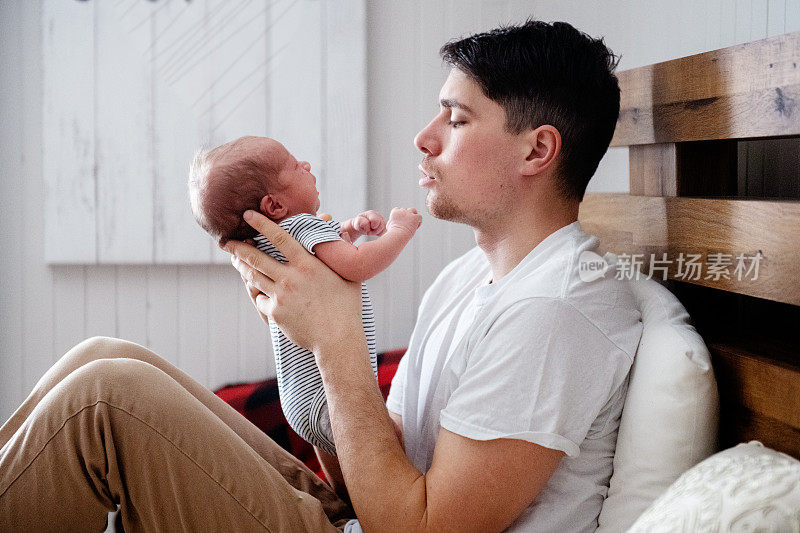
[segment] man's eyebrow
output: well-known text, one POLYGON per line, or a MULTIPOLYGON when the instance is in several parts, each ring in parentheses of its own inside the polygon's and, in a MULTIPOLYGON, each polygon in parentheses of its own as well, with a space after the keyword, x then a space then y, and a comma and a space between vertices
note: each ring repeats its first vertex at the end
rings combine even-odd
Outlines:
POLYGON ((461 110, 465 112, 474 114, 473 110, 468 106, 456 100, 450 99, 440 99, 440 105, 445 108, 456 108, 461 110))

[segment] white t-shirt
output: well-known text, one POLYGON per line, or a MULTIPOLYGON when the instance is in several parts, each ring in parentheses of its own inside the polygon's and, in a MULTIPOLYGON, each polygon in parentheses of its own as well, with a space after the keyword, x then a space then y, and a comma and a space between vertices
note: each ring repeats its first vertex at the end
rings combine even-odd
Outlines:
POLYGON ((593 531, 607 491, 621 411, 625 396, 629 371, 641 334, 641 318, 627 283, 609 276, 585 283, 579 278, 578 259, 583 251, 596 249, 597 239, 584 233, 577 221, 556 231, 534 248, 511 272, 493 284, 491 268, 483 252, 477 247, 447 266, 425 294, 407 353, 401 361, 387 401, 388 410, 402 415, 406 454, 422 473, 429 469, 440 427, 472 439, 516 438, 563 451, 566 455, 544 489, 511 526, 508 531, 593 531))

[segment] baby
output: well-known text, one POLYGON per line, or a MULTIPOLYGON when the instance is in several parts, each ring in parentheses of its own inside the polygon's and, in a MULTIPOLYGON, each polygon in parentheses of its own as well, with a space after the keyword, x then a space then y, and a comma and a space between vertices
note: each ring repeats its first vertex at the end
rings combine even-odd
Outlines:
MULTIPOLYGON (((258 248, 285 263, 286 259, 269 241, 244 222, 242 215, 248 209, 256 210, 278 223, 310 252, 345 279, 362 282, 362 319, 373 369, 377 377, 377 367, 373 311, 364 281, 376 275, 392 263, 420 226, 422 219, 415 209, 393 208, 387 224, 377 213, 369 211, 340 224, 316 217, 320 203, 315 179, 308 162, 297 160, 276 140, 260 137, 243 137, 208 151, 199 150, 190 166, 189 191, 192 210, 198 223, 222 246, 229 240, 253 240, 258 248), (356 246, 351 243, 362 235, 379 235, 378 239, 356 246)), ((301 437, 324 451, 336 455, 322 381, 313 354, 289 341, 275 324, 271 322, 270 327, 275 358, 281 405, 289 424, 301 437)))

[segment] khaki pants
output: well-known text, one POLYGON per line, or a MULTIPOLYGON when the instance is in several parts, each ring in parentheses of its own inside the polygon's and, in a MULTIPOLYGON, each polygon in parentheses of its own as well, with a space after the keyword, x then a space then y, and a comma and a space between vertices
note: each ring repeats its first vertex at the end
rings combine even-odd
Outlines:
POLYGON ((313 473, 213 393, 152 352, 136 344, 109 338, 92 338, 71 349, 43 377, 26 400, 0 430, 0 531, 104 531, 108 512, 119 506, 125 531, 202 531, 337 532, 353 514, 353 510, 313 473))

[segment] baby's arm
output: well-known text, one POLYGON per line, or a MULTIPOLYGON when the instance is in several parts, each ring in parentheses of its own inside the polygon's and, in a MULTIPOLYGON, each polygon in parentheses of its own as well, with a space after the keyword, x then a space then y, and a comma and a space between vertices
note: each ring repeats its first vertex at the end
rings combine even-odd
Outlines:
POLYGON ((397 257, 421 224, 422 218, 415 209, 407 208, 393 208, 385 233, 376 240, 364 243, 357 247, 345 241, 332 241, 320 243, 314 246, 314 252, 318 258, 342 277, 351 281, 365 281, 378 274, 390 265, 397 257))

